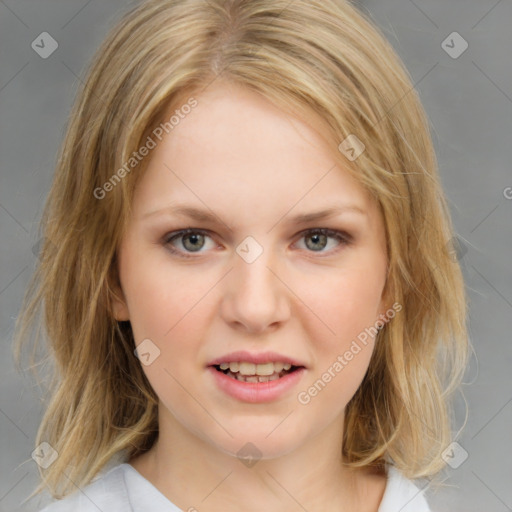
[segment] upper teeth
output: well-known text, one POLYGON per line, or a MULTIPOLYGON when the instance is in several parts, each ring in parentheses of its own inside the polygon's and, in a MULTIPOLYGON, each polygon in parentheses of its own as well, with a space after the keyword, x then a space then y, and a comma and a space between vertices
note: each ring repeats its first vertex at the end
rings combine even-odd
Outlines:
POLYGON ((256 364, 248 362, 231 362, 229 363, 220 363, 220 370, 229 370, 234 373, 238 372, 243 375, 250 375, 269 376, 275 373, 279 373, 283 370, 289 370, 292 364, 279 362, 272 362, 261 364, 256 364))

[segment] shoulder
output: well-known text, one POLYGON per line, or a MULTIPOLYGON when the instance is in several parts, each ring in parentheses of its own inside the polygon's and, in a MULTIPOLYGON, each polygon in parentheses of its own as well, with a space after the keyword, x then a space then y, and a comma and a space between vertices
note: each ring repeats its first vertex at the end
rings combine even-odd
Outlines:
POLYGON ((418 487, 410 480, 404 477, 401 472, 391 465, 388 468, 387 483, 384 495, 381 502, 378 512, 431 512, 423 493, 424 489, 418 487))
POLYGON ((107 470, 102 472, 91 482, 83 488, 76 490, 62 499, 54 501, 41 510, 39 512, 69 512, 71 509, 74 512, 98 512, 98 510, 107 510, 110 512, 124 512, 130 509, 126 487, 124 480, 124 464, 119 464, 107 470))

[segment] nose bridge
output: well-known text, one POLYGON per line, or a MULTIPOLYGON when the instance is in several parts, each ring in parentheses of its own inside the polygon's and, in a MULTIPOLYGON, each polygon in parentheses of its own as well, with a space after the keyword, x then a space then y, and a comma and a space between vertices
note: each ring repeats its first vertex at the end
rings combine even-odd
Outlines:
MULTIPOLYGON (((264 242, 266 247, 252 236, 248 236, 237 246, 236 251, 238 257, 235 260, 235 274, 236 286, 238 294, 248 293, 252 295, 272 295, 276 286, 276 279, 274 275, 270 270, 275 264, 275 255, 266 238, 264 242)), ((261 298, 270 298, 270 296, 261 298)))
POLYGON ((248 329, 261 331, 269 325, 285 319, 288 311, 285 288, 281 282, 275 275, 278 274, 276 256, 272 249, 264 246, 252 236, 248 236, 237 246, 233 270, 230 274, 229 287, 224 299, 224 311, 227 320, 242 324, 248 329))

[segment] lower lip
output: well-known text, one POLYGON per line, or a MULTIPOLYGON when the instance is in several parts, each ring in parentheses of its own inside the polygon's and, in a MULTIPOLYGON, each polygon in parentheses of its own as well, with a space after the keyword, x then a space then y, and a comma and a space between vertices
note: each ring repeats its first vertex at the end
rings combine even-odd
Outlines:
POLYGON ((213 367, 208 367, 209 371, 212 373, 217 386, 225 393, 238 400, 251 403, 261 403, 274 401, 281 397, 292 388, 297 385, 305 371, 305 368, 300 368, 278 379, 272 381, 253 383, 255 382, 245 382, 229 377, 222 372, 217 370, 213 367))

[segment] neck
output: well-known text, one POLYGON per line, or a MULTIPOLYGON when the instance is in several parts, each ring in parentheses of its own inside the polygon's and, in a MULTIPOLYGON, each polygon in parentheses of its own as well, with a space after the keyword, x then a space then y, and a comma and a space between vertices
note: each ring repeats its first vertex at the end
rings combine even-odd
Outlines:
MULTIPOLYGON (((160 430, 158 439, 150 450, 130 463, 165 496, 182 510, 208 512, 234 512, 242 509, 248 512, 282 512, 283 507, 288 510, 317 510, 343 512, 363 510, 377 510, 384 490, 382 478, 380 486, 371 485, 367 477, 362 477, 363 472, 350 469, 342 462, 341 449, 343 418, 331 423, 328 429, 318 433, 292 452, 271 459, 259 458, 255 450, 253 459, 244 459, 223 451, 212 443, 196 436, 169 414, 163 413, 159 417, 160 430), (375 503, 374 507, 368 508, 369 502, 375 503)), ((249 455, 255 449, 245 441, 240 441, 240 447, 246 445, 246 451, 249 455)))

